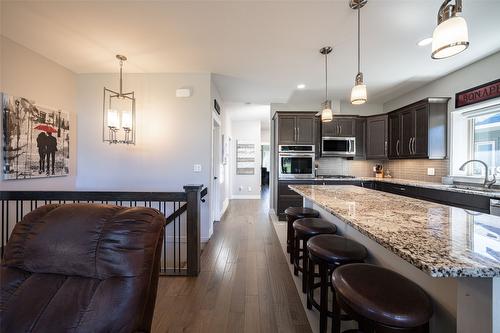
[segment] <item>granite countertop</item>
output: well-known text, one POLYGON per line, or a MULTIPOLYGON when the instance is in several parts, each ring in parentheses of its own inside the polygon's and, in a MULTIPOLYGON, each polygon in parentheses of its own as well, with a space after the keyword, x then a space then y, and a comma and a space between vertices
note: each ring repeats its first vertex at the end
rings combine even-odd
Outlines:
POLYGON ((500 277, 500 217, 468 211, 462 209, 360 187, 347 185, 289 185, 291 189, 313 202, 414 266, 434 277, 500 277))
POLYGON ((324 178, 318 177, 314 180, 325 181, 373 181, 391 183, 395 184, 426 188, 462 193, 478 195, 484 196, 492 198, 500 198, 500 189, 481 190, 481 185, 478 184, 473 187, 477 187, 477 189, 463 188, 468 186, 456 187, 453 185, 445 185, 440 183, 423 181, 392 178, 361 177, 347 178, 332 178, 328 177, 324 178))

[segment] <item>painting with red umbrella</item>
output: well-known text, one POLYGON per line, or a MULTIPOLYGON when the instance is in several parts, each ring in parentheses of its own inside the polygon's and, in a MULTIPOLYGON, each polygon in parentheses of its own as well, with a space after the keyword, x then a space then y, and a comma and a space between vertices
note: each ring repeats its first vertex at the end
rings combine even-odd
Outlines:
POLYGON ((65 176, 69 174, 69 159, 70 125, 68 113, 61 110, 40 106, 30 99, 2 94, 2 113, 3 179, 25 179, 46 177, 65 176))

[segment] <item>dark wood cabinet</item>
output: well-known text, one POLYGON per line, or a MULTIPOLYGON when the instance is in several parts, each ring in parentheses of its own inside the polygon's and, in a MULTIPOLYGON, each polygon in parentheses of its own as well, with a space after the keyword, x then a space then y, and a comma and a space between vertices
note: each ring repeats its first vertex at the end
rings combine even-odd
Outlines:
POLYGON ((373 116, 367 117, 366 122, 366 159, 386 159, 388 151, 388 115, 380 115, 378 116, 373 116))
POLYGON ((404 185, 374 181, 373 183, 373 189, 414 198, 438 203, 484 213, 490 213, 489 201, 490 197, 465 193, 453 192, 444 190, 427 188, 404 185))
POLYGON ((449 98, 428 98, 418 102, 404 107, 389 114, 389 158, 394 159, 403 159, 422 158, 439 159, 446 158, 447 154, 447 106, 449 98))
POLYGON ((365 159, 366 157, 365 142, 366 144, 366 118, 362 118, 360 117, 355 119, 355 136, 356 140, 355 145, 355 159, 365 159))
POLYGON ((316 132, 316 122, 314 113, 277 113, 278 131, 278 144, 281 145, 294 144, 313 145, 317 143, 316 132))
POLYGON ((333 120, 330 122, 322 123, 322 136, 327 137, 354 137, 356 132, 355 127, 356 117, 351 116, 345 117, 347 116, 336 116, 335 114, 333 120))
POLYGON ((415 135, 415 113, 413 109, 409 109, 399 113, 400 125, 400 136, 401 144, 400 153, 400 157, 404 158, 408 158, 412 155, 413 139, 415 135))
POLYGON ((315 138, 314 136, 315 132, 315 119, 314 115, 306 115, 304 116, 297 116, 296 119, 296 131, 297 129, 296 143, 301 144, 315 144, 315 138))
POLYGON ((278 144, 282 145, 283 144, 296 144, 296 116, 278 116, 278 144))
POLYGON ((388 128, 389 132, 388 135, 389 139, 389 143, 388 158, 399 158, 401 150, 400 125, 399 114, 390 114, 388 118, 388 128))

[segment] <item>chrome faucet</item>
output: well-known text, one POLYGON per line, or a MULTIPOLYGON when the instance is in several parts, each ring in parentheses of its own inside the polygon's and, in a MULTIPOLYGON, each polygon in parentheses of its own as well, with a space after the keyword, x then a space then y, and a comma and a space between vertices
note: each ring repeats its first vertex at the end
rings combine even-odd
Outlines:
POLYGON ((482 164, 485 168, 485 176, 483 186, 486 188, 491 188, 492 185, 496 183, 496 177, 493 173, 492 177, 493 177, 490 181, 489 176, 489 169, 486 163, 480 160, 470 160, 466 162, 459 168, 460 171, 464 171, 466 165, 470 163, 475 162, 482 164))

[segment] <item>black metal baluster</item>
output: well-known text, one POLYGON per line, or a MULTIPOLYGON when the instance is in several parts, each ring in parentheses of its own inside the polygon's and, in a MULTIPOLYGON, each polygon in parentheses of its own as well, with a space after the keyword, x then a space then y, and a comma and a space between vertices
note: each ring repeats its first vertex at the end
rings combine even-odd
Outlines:
POLYGON ((1 226, 1 257, 3 257, 4 245, 6 242, 4 230, 4 226, 5 222, 4 217, 4 209, 5 204, 4 200, 2 200, 1 207, 1 221, 2 225, 1 226))
MULTIPOLYGON (((164 251, 163 258, 163 265, 164 273, 167 274, 167 235, 168 235, 167 231, 167 227, 165 226, 164 230, 163 253, 164 251)), ((166 217, 167 213, 167 206, 165 201, 164 203, 164 214, 166 217)))

